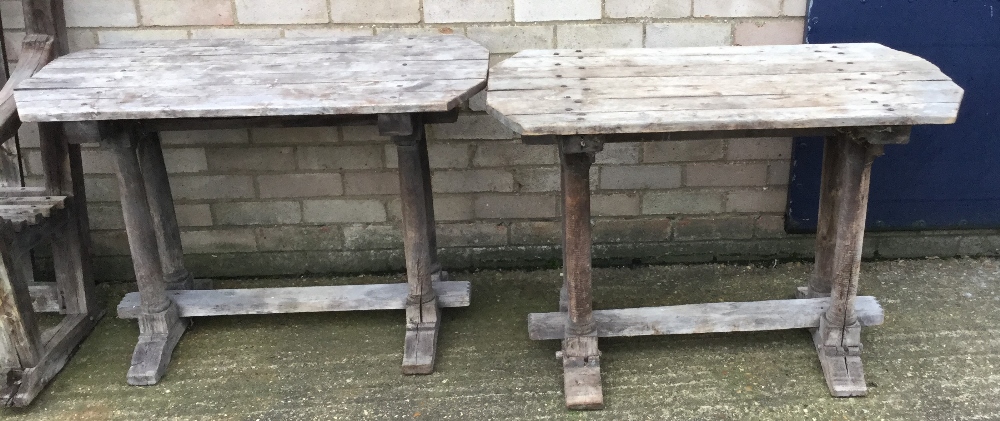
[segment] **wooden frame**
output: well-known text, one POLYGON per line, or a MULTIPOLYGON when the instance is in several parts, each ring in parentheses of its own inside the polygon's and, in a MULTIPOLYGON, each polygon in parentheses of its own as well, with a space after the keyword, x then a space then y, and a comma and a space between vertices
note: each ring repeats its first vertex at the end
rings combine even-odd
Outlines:
MULTIPOLYGON (((67 129, 60 123, 42 123, 39 128, 45 188, 9 187, 0 191, 0 324, 0 405, 22 407, 28 405, 66 364, 75 350, 103 316, 103 310, 97 302, 91 273, 89 231, 80 147, 68 141, 67 129), (31 250, 45 242, 51 245, 56 281, 50 284, 34 282, 31 250), (43 331, 38 327, 37 312, 56 312, 64 315, 63 321, 43 331)), ((5 141, 14 135, 21 123, 12 93, 15 86, 36 72, 56 55, 66 52, 61 1, 25 0, 27 35, 23 44, 20 62, 0 93, 0 139, 5 141)))
MULTIPOLYGON (((434 368, 441 307, 469 306, 470 289, 468 282, 449 281, 437 258, 429 164, 424 129, 424 121, 448 121, 454 113, 442 114, 380 114, 374 118, 382 134, 391 136, 398 151, 408 288, 400 284, 222 290, 190 290, 190 276, 183 265, 181 246, 158 135, 148 129, 161 123, 142 121, 100 122, 99 127, 103 145, 112 151, 116 160, 126 226, 140 292, 128 294, 118 306, 118 317, 139 319, 140 334, 128 375, 128 383, 135 385, 153 385, 165 374, 173 350, 188 324, 188 317, 247 314, 404 309, 407 317, 402 369, 403 374, 430 374, 434 368)), ((319 122, 306 119, 253 118, 241 122, 251 124, 292 126, 296 123, 316 125, 330 120, 321 118, 319 122)), ((241 121, 203 119, 198 125, 215 128, 241 121)), ((171 127, 188 127, 174 123, 171 127)))
MULTIPOLYGON (((861 360, 860 327, 879 325, 884 321, 882 309, 873 297, 857 297, 857 291, 871 163, 881 152, 884 143, 905 143, 910 127, 873 130, 866 128, 821 130, 833 134, 826 139, 820 214, 820 230, 817 237, 816 268, 808 286, 799 288, 796 293, 798 299, 735 303, 716 303, 676 306, 594 311, 591 302, 591 250, 589 170, 595 154, 602 150, 606 135, 561 136, 557 138, 562 161, 564 268, 565 280, 558 313, 537 313, 529 315, 529 337, 535 340, 562 339, 562 349, 557 356, 563 360, 566 405, 570 409, 601 409, 603 405, 598 337, 684 334, 810 328, 814 333, 814 341, 830 392, 837 397, 864 396, 867 390, 861 360)), ((682 136, 686 141, 698 138, 689 133, 682 136)), ((670 134, 660 134, 652 138, 672 138, 670 134)), ((716 134, 705 134, 705 139, 715 138, 716 134)))

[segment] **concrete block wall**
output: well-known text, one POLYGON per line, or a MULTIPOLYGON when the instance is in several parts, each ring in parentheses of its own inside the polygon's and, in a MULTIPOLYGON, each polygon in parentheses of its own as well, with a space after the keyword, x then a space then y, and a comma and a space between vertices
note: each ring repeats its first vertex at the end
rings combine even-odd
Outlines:
MULTIPOLYGON (((403 267, 395 149, 372 126, 298 129, 262 129, 163 133, 163 141, 189 266, 200 277, 397 270, 403 267)), ((72 50, 123 40, 304 37, 387 34, 449 34, 468 37, 490 48, 495 62, 527 48, 664 47, 801 43, 807 0, 300 0, 64 0, 72 50)), ((791 148, 790 138, 608 145, 598 156, 592 175, 595 253, 600 262, 621 263, 810 257, 811 238, 785 235, 782 228, 791 148)), ((457 123, 433 125, 428 129, 439 239, 445 265, 453 268, 555 265, 559 258, 559 169, 555 147, 520 145, 512 133, 483 112, 482 96, 467 103, 457 123)), ((94 241, 100 279, 132 277, 112 161, 106 151, 88 146, 84 155, 94 241)), ((8 53, 15 60, 24 29, 20 0, 0 0, 8 53)), ((948 250, 998 249, 1000 235, 966 238, 954 235, 926 241, 948 250)), ((36 129, 27 125, 21 135, 29 181, 37 184, 40 171, 36 129)), ((909 237, 875 236, 869 254, 883 241, 904 255, 909 237)))

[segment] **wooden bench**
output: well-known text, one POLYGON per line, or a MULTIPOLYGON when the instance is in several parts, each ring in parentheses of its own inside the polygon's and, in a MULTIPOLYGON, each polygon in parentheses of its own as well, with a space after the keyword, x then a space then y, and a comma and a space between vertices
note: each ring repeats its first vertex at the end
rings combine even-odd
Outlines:
POLYGON ((809 328, 832 396, 861 396, 867 393, 861 361, 860 329, 883 322, 882 310, 873 297, 856 297, 871 164, 883 151, 883 144, 907 144, 911 125, 953 123, 964 92, 936 67, 921 58, 874 44, 778 46, 663 49, 526 50, 492 68, 487 97, 489 111, 530 144, 557 144, 561 152, 565 281, 558 313, 532 314, 529 319, 529 336, 535 340, 561 339, 566 403, 570 409, 597 409, 603 407, 598 337, 726 332, 809 328), (803 135, 826 136, 814 274, 806 286, 796 291, 799 300, 698 304, 681 306, 593 311, 591 295, 591 236, 589 171, 595 156, 607 142, 684 140, 803 135))
MULTIPOLYGON (((69 143, 66 130, 61 123, 46 123, 39 126, 41 159, 45 182, 43 187, 0 187, 0 405, 22 407, 29 404, 67 363, 71 355, 103 316, 103 310, 97 302, 89 259, 89 236, 80 147, 69 143), (43 244, 51 247, 55 282, 35 282, 32 251, 43 244), (53 328, 41 329, 37 313, 50 312, 65 315, 53 328)), ((65 52, 65 46, 58 41, 64 30, 55 24, 62 13, 59 2, 25 1, 28 34, 24 39, 18 64, 0 93, 0 142, 6 142, 14 136, 21 123, 13 95, 14 87, 35 73, 55 56, 65 52)))
POLYGON ((115 156, 125 222, 139 289, 119 304, 119 316, 139 320, 140 334, 127 379, 133 385, 154 385, 164 375, 173 349, 186 328, 188 317, 323 311, 406 309, 403 373, 426 374, 433 372, 440 321, 439 308, 469 305, 469 283, 450 281, 438 262, 428 157, 424 123, 455 121, 459 104, 485 87, 489 51, 462 37, 365 36, 319 39, 209 40, 159 41, 106 45, 60 57, 21 85, 15 94, 23 121, 88 121, 115 156), (190 290, 192 276, 184 266, 182 247, 158 134, 162 130, 325 126, 338 124, 373 124, 396 144, 397 149, 408 284, 206 291, 190 290))

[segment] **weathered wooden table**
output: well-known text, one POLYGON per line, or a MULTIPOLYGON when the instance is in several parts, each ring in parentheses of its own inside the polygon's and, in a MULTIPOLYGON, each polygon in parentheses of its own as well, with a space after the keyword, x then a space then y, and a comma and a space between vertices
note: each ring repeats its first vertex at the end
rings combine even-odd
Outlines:
POLYGON ((402 372, 412 375, 433 371, 440 307, 468 306, 469 283, 448 281, 437 260, 431 191, 424 123, 456 119, 458 104, 485 87, 489 51, 462 37, 439 36, 435 37, 358 37, 327 39, 161 41, 111 45, 71 54, 57 59, 19 86, 14 96, 23 122, 95 122, 104 146, 115 153, 126 228, 139 288, 119 305, 119 317, 139 319, 140 335, 127 378, 131 385, 154 385, 164 374, 172 351, 186 327, 188 317, 223 315, 356 310, 405 309, 407 323, 402 372), (192 280, 183 263, 180 237, 158 135, 158 131, 262 126, 275 127, 332 125, 346 123, 377 123, 382 135, 391 135, 398 151, 408 288, 405 284, 230 290, 190 290, 192 280))
POLYGON ((566 403, 571 409, 597 409, 603 406, 597 338, 602 337, 814 328, 814 341, 829 388, 833 396, 859 396, 867 393, 861 363, 860 327, 881 324, 884 313, 873 297, 856 297, 871 164, 887 144, 906 144, 912 125, 953 123, 964 92, 935 66, 920 58, 876 44, 847 44, 751 47, 591 50, 534 50, 521 52, 491 69, 487 102, 491 113, 522 136, 524 143, 559 145, 562 158, 563 227, 565 280, 558 313, 530 314, 529 330, 532 340, 561 339, 566 403), (646 141, 800 135, 826 135, 814 273, 807 286, 799 289, 796 300, 706 304, 593 311, 591 295, 591 240, 589 167, 605 142, 646 141))

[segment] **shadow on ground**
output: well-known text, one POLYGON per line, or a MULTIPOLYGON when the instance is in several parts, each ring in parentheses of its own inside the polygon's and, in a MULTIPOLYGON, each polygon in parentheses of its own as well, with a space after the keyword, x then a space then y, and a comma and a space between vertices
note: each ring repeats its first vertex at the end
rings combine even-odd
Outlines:
MULTIPOLYGON (((137 331, 136 323, 107 316, 52 385, 28 409, 0 411, 3 420, 182 420, 544 419, 897 420, 1000 419, 1000 377, 996 370, 1000 357, 1000 261, 993 259, 931 259, 867 263, 862 268, 861 294, 877 296, 886 310, 886 324, 863 332, 868 398, 834 399, 829 396, 807 331, 792 331, 610 339, 601 341, 606 410, 598 412, 565 412, 563 405, 560 363, 554 358, 558 341, 533 342, 527 339, 526 314, 555 310, 560 280, 558 271, 486 271, 454 274, 456 279, 473 281, 472 307, 445 310, 436 374, 404 378, 400 373, 404 312, 394 311, 199 318, 177 348, 167 376, 157 387, 129 387, 124 381, 137 331)), ((764 266, 730 265, 689 265, 595 270, 595 308, 607 308, 787 298, 807 278, 811 264, 790 263, 764 266)), ((220 282, 216 287, 235 287, 402 282, 402 275, 272 280, 235 280, 220 282)), ((131 286, 120 284, 102 286, 110 310, 131 286)))

